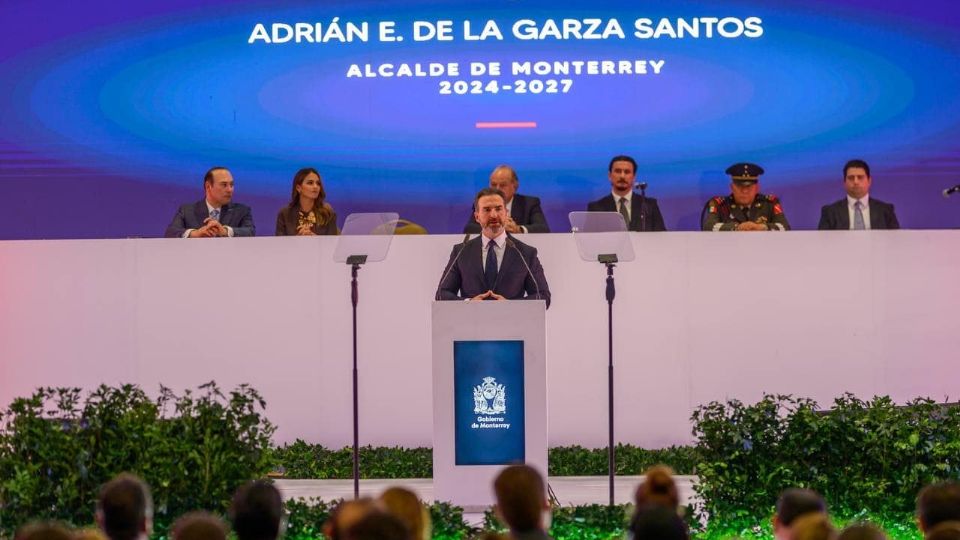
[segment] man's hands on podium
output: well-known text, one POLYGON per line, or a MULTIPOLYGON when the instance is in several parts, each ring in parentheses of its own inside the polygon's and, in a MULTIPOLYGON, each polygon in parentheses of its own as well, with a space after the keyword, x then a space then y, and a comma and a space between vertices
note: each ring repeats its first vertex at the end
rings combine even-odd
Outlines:
POLYGON ((470 301, 475 301, 491 299, 496 300, 505 300, 507 299, 503 296, 495 293, 491 290, 489 290, 484 293, 482 293, 471 298, 470 301))

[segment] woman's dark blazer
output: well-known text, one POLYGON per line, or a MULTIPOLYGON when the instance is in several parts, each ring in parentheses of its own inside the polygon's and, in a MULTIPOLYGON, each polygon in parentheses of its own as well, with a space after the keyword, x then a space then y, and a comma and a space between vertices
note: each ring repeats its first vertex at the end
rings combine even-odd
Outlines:
MULTIPOLYGON (((300 209, 288 206, 284 206, 278 214, 277 218, 275 236, 292 236, 297 234, 298 215, 300 209)), ((318 235, 338 235, 339 231, 336 224, 336 213, 334 212, 330 221, 323 225, 317 224, 313 226, 313 232, 318 235)))

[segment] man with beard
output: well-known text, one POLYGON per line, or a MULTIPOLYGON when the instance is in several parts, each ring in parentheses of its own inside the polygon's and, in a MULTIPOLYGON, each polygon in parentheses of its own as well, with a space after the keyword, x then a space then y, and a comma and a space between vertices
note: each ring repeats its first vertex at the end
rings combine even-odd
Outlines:
POLYGON ((547 282, 536 249, 508 236, 505 227, 507 216, 503 192, 492 188, 484 188, 475 196, 474 216, 481 227, 481 236, 454 247, 442 276, 437 295, 439 299, 475 301, 482 300, 543 299, 549 308, 551 297, 547 282))
POLYGON ((618 212, 623 216, 629 231, 666 231, 665 224, 656 199, 638 195, 633 192, 635 184, 637 168, 636 162, 631 156, 620 155, 611 159, 608 168, 608 176, 611 186, 611 194, 596 201, 588 203, 587 211, 595 211, 618 212))
POLYGON ((779 201, 776 196, 759 193, 759 176, 764 173, 763 167, 750 163, 738 163, 729 167, 726 172, 731 178, 731 195, 714 197, 708 201, 706 208, 706 217, 701 225, 704 231, 786 231, 791 229, 779 201))

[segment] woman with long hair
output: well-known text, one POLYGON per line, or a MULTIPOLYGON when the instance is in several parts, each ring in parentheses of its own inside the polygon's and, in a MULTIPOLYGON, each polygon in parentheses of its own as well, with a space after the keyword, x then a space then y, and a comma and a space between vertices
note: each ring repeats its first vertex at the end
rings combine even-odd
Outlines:
POLYGON ((319 174, 316 169, 307 167, 299 170, 294 176, 290 203, 281 209, 277 217, 276 230, 275 234, 279 236, 296 235, 335 235, 339 233, 336 224, 336 214, 326 199, 325 191, 319 174))

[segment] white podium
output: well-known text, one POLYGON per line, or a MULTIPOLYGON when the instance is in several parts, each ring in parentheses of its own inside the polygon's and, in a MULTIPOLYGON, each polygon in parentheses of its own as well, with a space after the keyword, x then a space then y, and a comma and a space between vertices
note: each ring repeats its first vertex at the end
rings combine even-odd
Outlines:
POLYGON ((547 418, 545 302, 537 300, 510 301, 436 301, 432 307, 433 411, 433 466, 434 500, 450 502, 466 509, 484 509, 494 503, 492 481, 504 465, 526 462, 547 477, 547 418))

